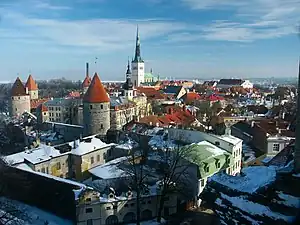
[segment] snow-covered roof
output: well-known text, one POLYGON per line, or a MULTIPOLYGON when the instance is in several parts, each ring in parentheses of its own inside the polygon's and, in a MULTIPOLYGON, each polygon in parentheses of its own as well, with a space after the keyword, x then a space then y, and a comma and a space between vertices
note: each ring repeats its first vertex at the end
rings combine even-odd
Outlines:
POLYGON ((205 150, 210 152, 211 153, 211 157, 219 156, 220 155, 227 154, 227 152, 223 150, 215 145, 214 145, 207 141, 202 141, 196 144, 197 146, 205 148, 205 150))
POLYGON ((72 147, 71 154, 81 156, 87 154, 96 150, 108 147, 110 147, 116 145, 112 143, 108 144, 107 144, 103 142, 98 138, 95 137, 95 135, 83 139, 83 141, 78 141, 80 140, 69 142, 69 145, 72 147), (74 147, 74 143, 76 147, 75 149, 74 147), (89 139, 89 141, 86 140, 89 139))
POLYGON ((240 174, 234 177, 229 175, 225 173, 220 173, 213 176, 210 179, 222 185, 240 192, 251 193, 255 193, 258 189, 274 182, 276 178, 276 171, 275 167, 257 166, 253 167, 250 167, 244 168, 240 174))
POLYGON ((36 164, 47 161, 54 157, 56 157, 62 155, 59 151, 60 150, 55 149, 54 147, 41 144, 38 148, 28 150, 7 156, 4 157, 5 161, 10 164, 17 164, 22 163, 26 160, 33 164, 36 164))
POLYGON ((242 142, 242 140, 238 138, 231 135, 220 135, 222 136, 217 136, 218 138, 234 145, 236 145, 241 142, 242 142))
MULTIPOLYGON (((21 215, 14 214, 12 218, 16 218, 10 222, 6 223, 8 224, 12 224, 17 223, 15 224, 32 225, 44 224, 53 225, 72 225, 73 223, 74 222, 59 217, 50 213, 29 205, 13 200, 1 197, 0 202, 4 202, 9 204, 10 205, 26 214, 26 217, 22 217, 22 213, 21 215), (18 216, 19 216, 23 218, 18 218, 18 216)), ((0 207, 0 217, 1 219, 1 215, 6 212, 4 211, 6 210, 1 209, 1 205, 0 207)), ((2 217, 2 221, 0 218, 0 224, 3 221, 5 225, 6 224, 4 220, 6 219, 2 217)))
POLYGON ((124 170, 120 169, 118 165, 119 165, 120 162, 127 160, 127 157, 121 157, 104 164, 93 168, 89 170, 90 173, 97 177, 104 179, 113 179, 128 176, 128 174, 124 173, 124 170))

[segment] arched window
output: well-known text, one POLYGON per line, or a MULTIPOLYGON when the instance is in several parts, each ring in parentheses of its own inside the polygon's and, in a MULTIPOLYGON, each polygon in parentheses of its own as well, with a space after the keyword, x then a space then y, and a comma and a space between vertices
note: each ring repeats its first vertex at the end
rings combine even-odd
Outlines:
POLYGON ((105 224, 108 225, 113 225, 118 224, 118 217, 115 215, 109 215, 111 216, 107 217, 105 224))
POLYGON ((142 220, 148 220, 152 219, 152 211, 148 209, 147 209, 143 211, 142 212, 142 220))
POLYGON ((123 219, 123 223, 130 223, 135 222, 136 218, 135 214, 133 212, 129 212, 127 213, 126 213, 123 219))

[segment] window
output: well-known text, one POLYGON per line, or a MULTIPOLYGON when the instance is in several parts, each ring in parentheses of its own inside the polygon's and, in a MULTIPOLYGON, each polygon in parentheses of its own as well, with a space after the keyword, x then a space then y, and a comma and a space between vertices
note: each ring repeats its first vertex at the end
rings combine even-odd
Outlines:
POLYGON ((103 105, 101 103, 100 108, 103 109, 103 105))
POLYGON ((42 168, 41 171, 43 173, 45 173, 45 168, 42 168))
POLYGON ((130 204, 132 208, 135 204, 133 203, 132 203, 130 204))
POLYGON ((88 219, 87 221, 87 225, 93 225, 93 220, 92 219, 88 219))
POLYGON ((46 167, 46 173, 49 174, 49 169, 50 168, 46 167))
POLYGON ((94 157, 91 157, 90 160, 91 160, 91 164, 95 163, 94 162, 94 157))
POLYGON ((61 165, 59 161, 56 165, 56 169, 59 170, 61 169, 61 165))
POLYGON ((204 187, 205 184, 204 179, 201 179, 201 187, 204 187))
POLYGON ((204 169, 207 174, 209 171, 209 166, 206 166, 204 169))
POLYGON ((85 212, 86 210, 86 213, 92 213, 93 212, 93 208, 86 208, 85 212))
POLYGON ((143 67, 140 67, 140 70, 143 70, 143 67))
POLYGON ((100 155, 97 155, 97 162, 101 161, 100 160, 100 155))
POLYGON ((94 108, 92 107, 94 106, 90 105, 90 109, 94 108))
POLYGON ((274 143, 273 146, 273 151, 274 151, 278 152, 280 148, 280 147, 279 143, 274 143))
POLYGON ((106 210, 111 210, 111 207, 106 207, 106 210))
POLYGON ((115 205, 113 207, 114 210, 117 210, 117 207, 119 206, 115 205))
POLYGON ((219 146, 220 144, 219 140, 218 142, 217 140, 215 143, 216 146, 219 146))
POLYGON ((100 128, 103 129, 103 124, 102 125, 101 123, 100 128))

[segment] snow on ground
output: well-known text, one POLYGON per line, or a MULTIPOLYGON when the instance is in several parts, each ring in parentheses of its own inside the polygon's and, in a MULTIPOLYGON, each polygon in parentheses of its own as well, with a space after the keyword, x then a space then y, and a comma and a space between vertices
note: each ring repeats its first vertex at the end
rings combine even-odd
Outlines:
MULTIPOLYGON (((7 201, 14 207, 11 209, 16 209, 22 211, 22 213, 25 213, 28 218, 26 221, 22 220, 18 218, 15 218, 15 223, 16 221, 23 225, 46 225, 44 224, 53 225, 70 225, 74 224, 70 221, 56 216, 52 214, 37 208, 25 204, 17 201, 11 200, 4 198, 0 198, 0 202, 3 201, 7 202, 7 201)), ((3 209, 2 212, 0 209, 0 215, 4 213, 3 209)), ((13 223, 3 223, 8 225, 13 223)), ((0 222, 1 224, 1 220, 0 218, 0 222)), ((0 208, 1 210, 1 205, 0 208)))
POLYGON ((242 197, 231 197, 222 193, 221 192, 221 197, 224 199, 228 200, 233 206, 237 208, 254 216, 257 215, 262 216, 266 216, 276 220, 280 220, 279 219, 283 220, 287 222, 292 222, 294 218, 295 217, 290 216, 286 216, 282 214, 271 211, 269 207, 256 203, 249 201, 246 199, 242 197))
POLYGON ((281 193, 283 192, 278 192, 278 196, 282 199, 282 201, 278 201, 276 202, 281 203, 285 205, 290 207, 299 208, 300 206, 300 198, 298 197, 292 196, 287 194, 281 193))
POLYGON ((294 177, 296 177, 300 178, 300 173, 296 174, 291 175, 294 177))
POLYGON ((259 188, 263 187, 275 181, 276 177, 276 171, 274 167, 257 166, 255 167, 250 167, 244 168, 240 174, 236 176, 231 176, 225 173, 220 173, 215 175, 210 178, 211 180, 238 191, 248 193, 252 193, 256 192, 259 188))
MULTIPOLYGON (((159 225, 164 224, 167 222, 162 218, 160 223, 156 221, 158 220, 155 219, 147 221, 144 221, 139 224, 144 225, 159 225)), ((137 223, 129 223, 131 224, 127 224, 130 225, 134 225, 137 223)))

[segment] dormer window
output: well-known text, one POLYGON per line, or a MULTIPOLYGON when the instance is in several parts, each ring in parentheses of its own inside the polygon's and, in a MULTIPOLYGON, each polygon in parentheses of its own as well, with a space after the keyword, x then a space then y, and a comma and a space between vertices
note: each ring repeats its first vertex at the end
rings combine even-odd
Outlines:
POLYGON ((109 196, 109 198, 114 198, 114 194, 112 193, 110 193, 109 196))
POLYGON ((220 160, 219 159, 215 159, 216 161, 215 162, 216 168, 220 168, 221 166, 220 160))

